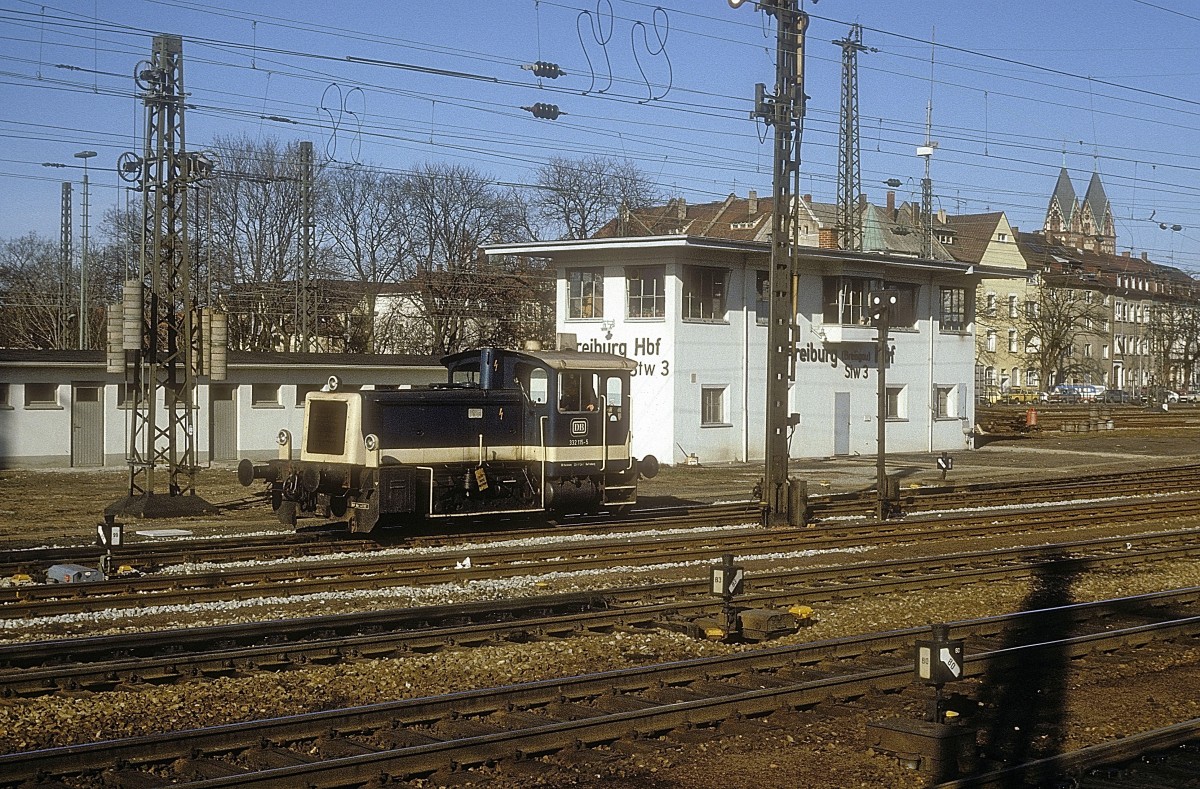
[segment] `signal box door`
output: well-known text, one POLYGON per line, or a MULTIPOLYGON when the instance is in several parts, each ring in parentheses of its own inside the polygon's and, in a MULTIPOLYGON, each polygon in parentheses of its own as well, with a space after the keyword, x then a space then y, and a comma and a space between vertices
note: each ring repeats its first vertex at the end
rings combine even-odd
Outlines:
POLYGON ((73 387, 72 410, 71 414, 72 428, 71 445, 72 467, 102 466, 104 462, 104 416, 103 387, 98 384, 77 384, 73 387))
POLYGON ((236 385, 220 384, 212 384, 210 388, 211 413, 210 428, 210 461, 223 461, 236 460, 238 456, 237 435, 237 389, 236 385))

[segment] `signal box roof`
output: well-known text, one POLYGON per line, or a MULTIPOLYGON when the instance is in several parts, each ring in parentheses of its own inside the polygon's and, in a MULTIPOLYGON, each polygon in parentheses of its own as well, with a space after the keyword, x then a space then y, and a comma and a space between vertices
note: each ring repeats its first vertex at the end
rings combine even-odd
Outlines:
MULTIPOLYGON (((500 353, 513 357, 526 358, 557 370, 616 370, 631 371, 637 367, 633 360, 615 354, 583 352, 566 350, 550 351, 527 351, 501 350, 500 353)), ((480 351, 476 349, 442 357, 442 364, 448 367, 456 363, 479 356, 480 351)))

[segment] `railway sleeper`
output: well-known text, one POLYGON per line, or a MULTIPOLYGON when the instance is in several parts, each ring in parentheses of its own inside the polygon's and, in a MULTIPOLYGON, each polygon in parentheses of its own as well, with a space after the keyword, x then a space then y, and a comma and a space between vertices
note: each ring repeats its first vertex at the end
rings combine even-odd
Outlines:
POLYGON ((189 781, 201 781, 233 777, 246 774, 248 771, 226 760, 209 757, 197 757, 186 759, 181 759, 174 763, 173 770, 180 780, 189 781))

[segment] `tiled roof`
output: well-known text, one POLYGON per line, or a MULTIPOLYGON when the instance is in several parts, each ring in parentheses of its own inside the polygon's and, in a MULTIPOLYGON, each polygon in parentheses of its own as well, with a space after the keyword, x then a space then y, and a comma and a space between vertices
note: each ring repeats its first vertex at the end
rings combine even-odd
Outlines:
POLYGON ((1101 286, 1116 287, 1118 275, 1135 275, 1170 286, 1182 292, 1193 292, 1198 284, 1187 274, 1181 270, 1171 266, 1162 265, 1141 257, 1124 254, 1119 255, 1067 246, 1059 243, 1047 243, 1044 233, 1017 233, 1017 242, 1031 269, 1041 270, 1053 274, 1072 275, 1101 286))
MULTIPOLYGON (((772 198, 740 198, 731 194, 724 201, 691 205, 681 200, 671 200, 666 205, 628 211, 604 225, 593 238, 609 238, 682 234, 739 241, 766 241, 771 233, 772 198)), ((886 208, 867 204, 864 210, 864 233, 863 252, 878 252, 919 257, 922 250, 922 240, 919 232, 911 224, 911 211, 903 207, 895 217, 888 217, 886 208)), ((837 204, 798 199, 802 207, 816 219, 818 229, 837 226, 837 204)), ((935 240, 933 258, 939 260, 954 260, 953 256, 935 240)), ((809 238, 815 238, 817 228, 810 228, 809 238)), ((809 224, 803 218, 800 224, 809 224)))
POLYGON ((723 200, 711 203, 689 204, 681 199, 673 199, 664 205, 624 211, 621 216, 613 218, 595 234, 594 238, 613 238, 629 236, 651 236, 681 234, 745 241, 765 240, 771 228, 772 198, 739 198, 731 194, 723 200))
POLYGON ((961 262, 976 264, 981 262, 987 248, 994 236, 1000 220, 1004 215, 1002 211, 978 214, 964 214, 947 216, 946 224, 956 232, 954 243, 951 248, 954 258, 961 262))

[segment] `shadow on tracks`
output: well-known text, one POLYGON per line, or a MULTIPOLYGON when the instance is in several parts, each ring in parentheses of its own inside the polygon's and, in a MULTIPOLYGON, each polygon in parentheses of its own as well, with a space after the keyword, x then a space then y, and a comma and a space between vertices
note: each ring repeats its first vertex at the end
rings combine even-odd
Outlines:
MULTIPOLYGON (((981 754, 989 769, 1020 764, 1059 754, 1062 750, 1065 735, 1063 723, 1066 708, 1069 655, 1064 650, 1047 648, 1032 655, 1021 652, 992 661, 983 678, 979 700, 981 708, 977 718, 981 754)), ((1032 589, 1022 603, 1022 610, 1046 609, 1067 606, 1073 602, 1071 588, 1079 573, 1077 567, 1063 556, 1054 556, 1035 573, 1032 589)), ((1055 641, 1071 635, 1075 619, 1070 611, 1059 610, 1016 626, 1005 635, 1002 649, 1030 643, 1055 641)), ((1030 777, 1014 776, 1004 787, 1025 787, 1030 777)), ((1037 776, 1034 780, 1048 779, 1052 776, 1037 776)))

